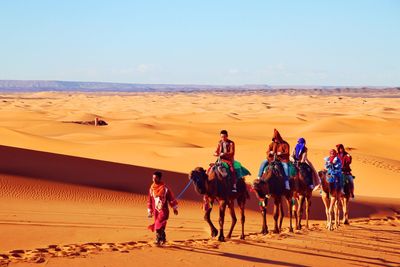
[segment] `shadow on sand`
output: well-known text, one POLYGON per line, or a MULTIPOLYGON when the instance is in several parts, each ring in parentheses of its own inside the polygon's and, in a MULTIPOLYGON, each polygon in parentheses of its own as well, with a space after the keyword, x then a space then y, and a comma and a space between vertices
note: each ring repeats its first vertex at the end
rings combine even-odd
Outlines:
MULTIPOLYGON (((0 146, 0 173, 24 176, 32 178, 87 186, 100 188, 134 193, 139 194, 146 194, 151 182, 151 178, 152 174, 156 169, 139 166, 85 158, 52 153, 19 148, 6 146, 0 146)), ((359 197, 356 201, 352 201, 351 206, 351 218, 363 217, 367 217, 375 213, 380 208, 387 205, 366 203, 364 198, 359 197)), ((188 174, 162 170, 164 174, 164 180, 177 196, 188 182, 188 174)), ((325 213, 323 203, 319 197, 313 197, 310 215, 311 219, 325 220, 325 213)), ((182 198, 186 200, 200 201, 203 198, 195 192, 191 186, 184 194, 182 198)), ((259 211, 258 202, 252 193, 251 198, 245 206, 249 209, 259 211)), ((247 181, 252 181, 251 177, 247 181)), ((272 209, 271 204, 269 209, 272 209)))

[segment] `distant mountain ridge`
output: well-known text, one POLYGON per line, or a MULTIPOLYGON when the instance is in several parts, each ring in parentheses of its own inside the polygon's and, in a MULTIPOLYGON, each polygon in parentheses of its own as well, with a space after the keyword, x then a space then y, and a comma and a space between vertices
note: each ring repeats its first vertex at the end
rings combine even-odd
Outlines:
POLYGON ((332 90, 338 93, 341 92, 354 92, 354 90, 365 92, 369 92, 370 91, 375 93, 382 90, 389 93, 388 89, 394 92, 400 91, 399 87, 368 86, 364 87, 344 86, 287 86, 251 85, 226 86, 218 85, 164 84, 146 84, 124 83, 98 82, 57 81, 45 80, 0 80, 0 91, 7 92, 17 91, 26 92, 53 91, 62 91, 103 92, 166 92, 189 91, 204 91, 251 90, 258 91, 260 90, 285 92, 309 90, 322 93, 323 91, 327 90, 332 94, 332 90))

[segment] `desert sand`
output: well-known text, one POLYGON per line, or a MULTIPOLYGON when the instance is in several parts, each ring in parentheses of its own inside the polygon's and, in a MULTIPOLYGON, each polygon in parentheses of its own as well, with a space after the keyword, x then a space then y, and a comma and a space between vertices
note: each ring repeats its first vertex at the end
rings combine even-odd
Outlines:
MULTIPOLYGON (((398 192, 400 180, 400 93, 389 96, 365 95, 272 94, 243 91, 239 92, 133 93, 80 93, 74 92, 0 93, 0 214, 0 266, 152 266, 162 260, 173 266, 202 265, 258 266, 263 265, 286 266, 351 266, 400 266, 400 196, 398 192), (180 200, 180 214, 169 219, 167 230, 168 243, 162 249, 151 245, 155 235, 146 229, 151 222, 146 215, 146 195, 153 171, 159 169, 165 171, 165 181, 177 195, 188 182, 187 174, 197 166, 205 167, 214 160, 213 155, 221 129, 227 129, 236 146, 236 158, 254 174, 245 179, 249 183, 256 178, 259 164, 271 139, 274 127, 278 129, 293 149, 298 137, 305 137, 309 150, 309 158, 317 169, 323 168, 323 158, 337 143, 343 143, 353 157, 352 171, 356 176, 356 198, 351 201, 350 224, 331 232, 325 229, 323 205, 318 192, 314 193, 311 211, 312 227, 290 233, 286 230, 288 219, 284 221, 284 231, 279 234, 260 235, 261 221, 256 199, 253 194, 247 205, 245 230, 247 235, 244 241, 238 238, 240 219, 231 240, 221 243, 209 238, 209 229, 204 221, 199 195, 190 187, 180 200), (109 124, 101 127, 71 123, 66 121, 91 121, 97 116, 109 124)), ((217 224, 217 212, 213 210, 212 218, 217 224)), ((269 212, 268 224, 272 229, 272 218, 269 212)), ((231 221, 227 215, 225 230, 231 221)))

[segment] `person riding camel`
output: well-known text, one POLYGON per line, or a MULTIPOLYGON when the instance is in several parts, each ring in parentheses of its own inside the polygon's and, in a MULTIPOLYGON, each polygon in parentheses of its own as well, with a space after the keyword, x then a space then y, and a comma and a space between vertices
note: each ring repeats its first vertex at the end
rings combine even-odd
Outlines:
POLYGON ((309 181, 309 187, 312 189, 316 190, 320 184, 320 180, 318 175, 313 165, 309 160, 307 156, 308 149, 306 146, 306 140, 303 138, 299 138, 297 144, 293 150, 291 157, 291 158, 295 165, 299 163, 306 163, 312 169, 313 177, 313 181, 309 181))
POLYGON ((285 188, 290 191, 289 178, 289 154, 290 148, 289 144, 285 141, 283 139, 278 131, 279 130, 274 129, 274 134, 272 139, 272 143, 269 146, 267 152, 267 158, 269 162, 272 162, 275 158, 279 161, 280 161, 284 170, 285 182, 285 188))
POLYGON ((221 161, 226 163, 229 167, 230 172, 232 181, 232 192, 237 192, 236 183, 236 175, 234 167, 235 144, 232 140, 228 139, 228 132, 225 130, 221 130, 220 135, 220 140, 218 143, 217 148, 214 154, 214 156, 219 157, 221 161))
POLYGON ((340 159, 337 155, 337 153, 335 149, 331 149, 330 152, 330 156, 325 158, 325 167, 327 170, 327 175, 334 180, 338 179, 339 184, 337 185, 340 187, 335 189, 340 189, 341 193, 344 194, 343 189, 343 182, 342 167, 342 163, 340 159))
POLYGON ((342 163, 343 180, 348 182, 350 186, 350 193, 352 198, 354 198, 354 183, 353 181, 354 177, 351 172, 350 164, 352 163, 352 156, 348 153, 346 152, 343 144, 340 144, 336 145, 338 156, 342 163))

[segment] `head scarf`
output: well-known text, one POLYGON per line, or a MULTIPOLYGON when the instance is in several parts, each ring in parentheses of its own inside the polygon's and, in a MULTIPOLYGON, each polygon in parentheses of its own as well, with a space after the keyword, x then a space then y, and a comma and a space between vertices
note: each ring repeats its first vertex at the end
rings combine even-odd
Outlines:
POLYGON ((340 148, 344 149, 343 150, 343 154, 346 155, 347 153, 345 149, 343 144, 337 144, 336 146, 338 155, 340 152, 340 148))
POLYGON ((279 130, 274 129, 274 134, 272 140, 275 141, 275 139, 276 139, 278 143, 282 143, 283 141, 283 139, 278 131, 279 130))
POLYGON ((335 149, 331 149, 330 152, 330 154, 333 153, 333 156, 330 155, 329 158, 330 163, 334 163, 333 162, 337 155, 337 153, 335 149))
POLYGON ((299 137, 298 142, 295 148, 295 155, 296 159, 300 159, 299 158, 301 154, 304 150, 306 142, 304 138, 300 138, 299 137))
POLYGON ((165 193, 165 184, 161 181, 158 183, 154 183, 153 181, 153 184, 151 186, 151 191, 152 191, 154 196, 156 197, 160 197, 164 195, 165 193))

